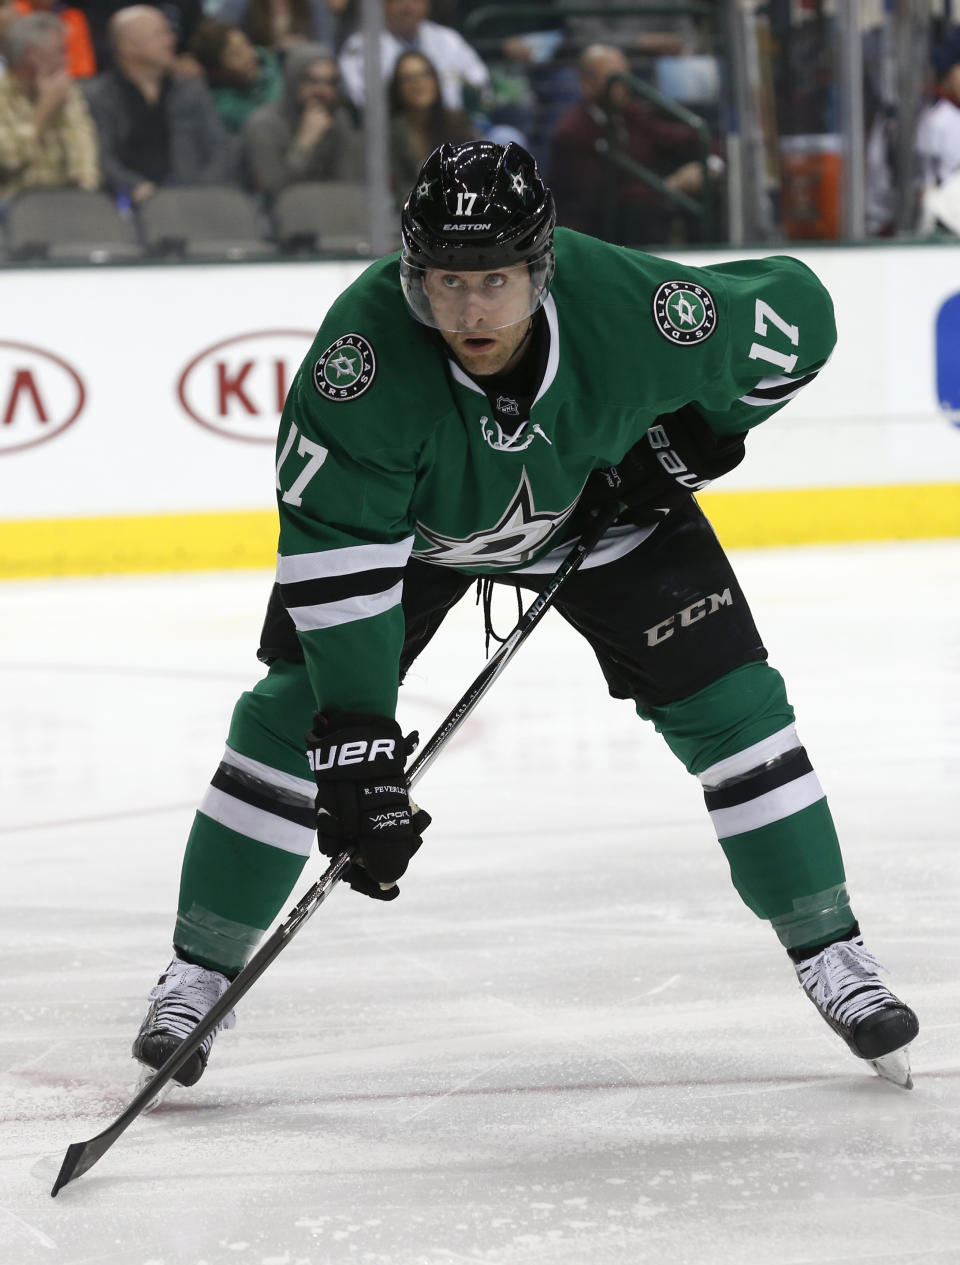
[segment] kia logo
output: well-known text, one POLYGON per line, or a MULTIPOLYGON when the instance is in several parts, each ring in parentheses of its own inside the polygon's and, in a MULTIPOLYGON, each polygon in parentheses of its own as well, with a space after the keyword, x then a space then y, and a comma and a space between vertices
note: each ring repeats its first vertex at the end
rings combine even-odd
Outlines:
POLYGON ((78 417, 85 403, 85 389, 79 374, 61 357, 36 346, 0 340, 0 453, 22 450, 58 436, 78 417))
POLYGON ((212 345, 190 361, 179 378, 177 392, 180 403, 189 416, 200 425, 233 439, 269 443, 275 443, 279 418, 289 386, 314 337, 313 333, 301 330, 268 330, 239 335, 212 345))

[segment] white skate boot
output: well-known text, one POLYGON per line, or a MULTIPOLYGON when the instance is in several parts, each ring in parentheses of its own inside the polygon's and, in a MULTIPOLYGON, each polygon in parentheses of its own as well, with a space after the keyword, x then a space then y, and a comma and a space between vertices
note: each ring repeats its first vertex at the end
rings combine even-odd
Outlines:
MULTIPOLYGON (((182 960, 175 957, 148 995, 151 1003, 132 1048, 133 1057, 151 1069, 158 1070, 224 993, 230 982, 223 974, 182 960)), ((193 1086, 204 1072, 214 1038, 221 1029, 234 1028, 236 1020, 231 1010, 173 1077, 183 1086, 193 1086)))
POLYGON ((919 1026, 915 1013, 887 989, 879 977, 883 968, 864 946, 862 938, 858 933, 853 938, 831 944, 812 957, 794 963, 797 974, 804 989, 825 1020, 844 1040, 855 1055, 871 1063, 880 1076, 904 1088, 913 1087, 907 1046, 918 1034, 919 1026))

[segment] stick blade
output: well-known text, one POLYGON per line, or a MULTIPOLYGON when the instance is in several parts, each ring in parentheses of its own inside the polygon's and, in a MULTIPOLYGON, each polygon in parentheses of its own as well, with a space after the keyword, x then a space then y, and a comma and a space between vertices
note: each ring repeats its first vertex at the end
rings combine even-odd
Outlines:
POLYGON ((51 1197, 55 1197, 66 1184, 85 1173, 98 1161, 108 1148, 112 1141, 108 1131, 107 1135, 102 1134, 88 1141, 69 1144, 59 1172, 51 1191, 51 1197))

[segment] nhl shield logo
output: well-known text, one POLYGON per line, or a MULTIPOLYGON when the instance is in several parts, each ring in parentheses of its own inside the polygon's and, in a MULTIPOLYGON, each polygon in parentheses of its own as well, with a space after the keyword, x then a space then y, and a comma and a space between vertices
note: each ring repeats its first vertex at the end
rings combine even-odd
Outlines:
POLYGON ((371 344, 362 336, 356 333, 351 333, 338 339, 325 350, 313 366, 313 381, 316 389, 326 399, 338 402, 355 398, 363 394, 372 384, 376 371, 376 358, 371 344))
POLYGON ((655 293, 652 306, 654 321, 660 333, 670 342, 679 345, 694 345, 704 342, 717 328, 717 315, 713 295, 704 287, 688 281, 669 281, 662 284, 655 293))

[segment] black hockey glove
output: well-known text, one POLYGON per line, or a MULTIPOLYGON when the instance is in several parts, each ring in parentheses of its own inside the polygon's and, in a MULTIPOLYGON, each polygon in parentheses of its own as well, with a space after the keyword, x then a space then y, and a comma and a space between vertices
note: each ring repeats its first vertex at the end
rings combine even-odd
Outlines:
POLYGON ((432 819, 411 802, 405 770, 406 760, 418 743, 417 733, 404 737, 396 721, 377 715, 342 713, 326 717, 318 713, 314 718, 314 730, 306 736, 308 759, 317 781, 317 825, 320 851, 331 858, 348 849, 353 861, 342 877, 353 889, 379 900, 392 900, 400 893, 397 884, 422 841, 421 835, 432 819))
POLYGON ((616 500, 624 505, 627 517, 635 521, 656 522, 661 515, 737 466, 744 457, 746 432, 730 435, 718 435, 692 406, 685 406, 676 412, 661 415, 638 443, 629 450, 617 465, 596 471, 587 484, 592 503, 616 500))

